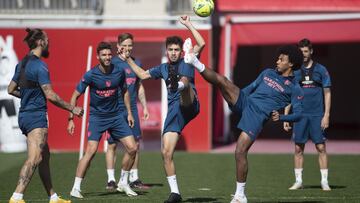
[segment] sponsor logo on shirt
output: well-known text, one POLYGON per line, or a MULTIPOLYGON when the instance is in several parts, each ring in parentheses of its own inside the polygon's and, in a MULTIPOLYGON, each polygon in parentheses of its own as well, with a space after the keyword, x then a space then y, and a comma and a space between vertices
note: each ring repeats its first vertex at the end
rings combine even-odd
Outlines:
POLYGON ((127 78, 126 79, 126 84, 129 85, 135 84, 136 80, 137 79, 133 77, 129 78, 131 77, 127 78))
POLYGON ((284 88, 278 83, 272 79, 266 76, 264 78, 265 85, 266 84, 270 87, 276 90, 276 91, 283 92, 284 92, 284 88))
POLYGON ((111 85, 111 81, 107 81, 105 82, 106 86, 106 87, 110 87, 111 85))
POLYGON ((102 97, 109 97, 115 95, 117 89, 110 89, 108 90, 96 90, 96 94, 102 97))

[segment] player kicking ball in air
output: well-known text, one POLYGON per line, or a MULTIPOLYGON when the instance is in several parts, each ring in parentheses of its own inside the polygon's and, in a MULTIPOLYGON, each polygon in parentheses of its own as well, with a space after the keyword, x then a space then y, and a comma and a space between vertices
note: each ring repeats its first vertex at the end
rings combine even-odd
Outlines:
MULTIPOLYGON (((167 200, 163 201, 166 203, 174 203, 182 201, 177 182, 175 171, 175 166, 173 156, 177 142, 183 129, 190 121, 196 117, 199 112, 199 103, 195 85, 194 77, 195 75, 194 68, 184 62, 182 56, 181 58, 183 41, 179 36, 171 36, 166 39, 166 52, 169 62, 161 64, 146 71, 139 67, 130 56, 129 52, 124 49, 121 50, 122 58, 125 58, 127 62, 138 77, 143 80, 152 78, 153 79, 157 79, 162 78, 165 82, 168 88, 168 110, 164 125, 162 140, 162 156, 163 158, 165 171, 171 192, 167 200)), ((182 16, 179 21, 190 30, 197 42, 197 44, 194 48, 195 54, 200 54, 205 44, 203 39, 196 29, 192 25, 188 16, 182 16)))
POLYGON ((225 77, 207 68, 198 60, 193 51, 191 40, 187 39, 184 44, 184 49, 185 55, 184 59, 186 63, 192 64, 205 80, 219 88, 224 98, 233 112, 238 114, 242 117, 236 127, 242 130, 238 138, 235 152, 236 164, 236 191, 231 203, 247 203, 247 198, 244 192, 248 170, 247 154, 266 121, 271 118, 274 121, 295 121, 301 118, 302 106, 303 93, 299 85, 294 78, 293 71, 301 67, 303 59, 302 52, 295 46, 284 46, 279 48, 278 53, 278 57, 276 63, 277 67, 274 69, 267 68, 259 75, 257 79, 245 88, 241 89, 234 84, 225 77), (288 115, 280 115, 278 111, 291 103, 293 107, 293 113, 288 115))
MULTIPOLYGON (((119 192, 124 192, 129 196, 137 196, 136 192, 132 191, 128 183, 129 172, 134 162, 137 149, 135 140, 129 125, 132 127, 134 122, 130 108, 130 99, 126 88, 121 91, 118 89, 125 86, 125 70, 116 65, 111 63, 112 54, 111 53, 111 44, 104 42, 100 42, 97 48, 97 58, 100 63, 84 74, 71 98, 71 104, 76 104, 77 100, 81 94, 83 94, 88 86, 90 87, 90 114, 88 128, 88 141, 85 154, 78 163, 75 180, 70 195, 77 198, 83 198, 81 191, 81 183, 89 167, 92 160, 96 153, 102 134, 107 130, 113 139, 122 143, 125 149, 125 154, 122 163, 122 168, 120 180, 117 188, 119 192), (120 106, 118 105, 119 95, 119 91, 124 94, 123 98, 128 112, 128 122, 126 122, 121 112, 120 106)), ((73 115, 70 114, 68 126, 68 131, 71 135, 74 133, 75 125, 73 121, 73 115)))

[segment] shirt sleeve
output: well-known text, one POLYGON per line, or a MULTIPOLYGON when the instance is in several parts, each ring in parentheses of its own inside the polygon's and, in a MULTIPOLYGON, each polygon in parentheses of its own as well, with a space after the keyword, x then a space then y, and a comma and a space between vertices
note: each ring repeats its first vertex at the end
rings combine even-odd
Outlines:
POLYGON ((20 73, 20 67, 18 63, 15 68, 15 71, 13 76, 12 81, 16 82, 18 85, 19 81, 20 73))
POLYGON ((291 97, 292 113, 287 115, 280 115, 280 121, 290 122, 294 122, 299 121, 302 115, 303 109, 302 99, 303 101, 304 95, 303 90, 301 89, 299 85, 296 85, 293 90, 291 97))
POLYGON ((91 82, 91 71, 90 73, 91 69, 90 71, 86 72, 79 83, 78 84, 76 88, 76 90, 80 93, 84 93, 88 85, 89 86, 91 82))
POLYGON ((268 69, 267 69, 260 73, 260 74, 256 79, 256 80, 251 83, 247 86, 241 90, 241 91, 246 94, 244 95, 249 95, 256 90, 256 89, 263 80, 263 77, 265 73, 266 73, 268 69))
POLYGON ((325 67, 322 67, 321 71, 320 72, 321 76, 321 80, 322 86, 323 88, 327 88, 331 86, 331 81, 329 73, 325 67))
POLYGON ((151 77, 151 78, 156 79, 163 78, 163 76, 161 70, 161 64, 160 66, 156 66, 152 68, 149 69, 149 73, 151 77))
POLYGON ((39 63, 38 76, 37 74, 38 78, 38 81, 40 85, 51 84, 48 68, 46 64, 44 63, 40 64, 39 63))

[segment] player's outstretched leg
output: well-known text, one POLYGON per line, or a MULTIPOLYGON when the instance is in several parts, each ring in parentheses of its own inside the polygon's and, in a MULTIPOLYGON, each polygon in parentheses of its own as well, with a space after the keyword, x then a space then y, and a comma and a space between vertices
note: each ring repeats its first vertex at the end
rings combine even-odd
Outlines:
POLYGON ((303 187, 302 175, 304 158, 303 156, 304 152, 305 144, 301 143, 295 143, 294 163, 295 182, 289 189, 290 190, 295 190, 302 189, 303 187))
POLYGON ((137 193, 135 192, 130 188, 128 180, 129 176, 129 172, 132 167, 134 163, 137 150, 137 147, 133 136, 131 135, 132 136, 127 136, 121 139, 120 140, 124 146, 125 148, 125 152, 122 163, 122 167, 120 179, 119 181, 117 190, 120 192, 124 192, 127 196, 137 196, 137 193))
POLYGON ((98 146, 98 141, 90 140, 89 139, 87 146, 85 154, 81 159, 78 164, 75 178, 73 187, 70 193, 70 196, 78 198, 83 198, 83 196, 81 193, 81 183, 86 174, 88 167, 89 167, 92 160, 96 153, 98 146))
POLYGON ((237 144, 235 152, 236 166, 236 189, 235 194, 232 200, 231 199, 231 203, 247 203, 247 199, 245 193, 245 186, 247 177, 248 169, 248 164, 247 157, 248 151, 254 142, 251 140, 249 135, 247 135, 243 130, 240 135, 237 141, 237 144))
POLYGON ((108 179, 106 186, 106 190, 111 191, 109 192, 116 191, 117 187, 116 181, 115 178, 115 170, 116 154, 116 150, 117 146, 116 142, 113 143, 108 141, 108 145, 106 153, 106 164, 108 179))
POLYGON ((216 86, 220 89, 221 92, 223 97, 229 104, 234 105, 236 102, 240 93, 240 89, 229 80, 225 77, 208 68, 205 68, 205 65, 200 62, 194 54, 193 52, 193 48, 191 42, 189 38, 185 40, 183 47, 185 54, 184 59, 185 63, 192 64, 206 81, 216 86))
POLYGON ((28 152, 27 159, 23 165, 21 169, 17 186, 14 193, 13 194, 9 201, 9 202, 13 203, 11 202, 17 203, 15 202, 21 203, 25 202, 23 199, 23 195, 32 177, 34 172, 40 163, 42 159, 42 151, 46 141, 45 135, 42 128, 36 128, 27 134, 27 140, 28 152))
POLYGON ((168 183, 170 187, 171 192, 167 200, 164 201, 164 203, 174 203, 181 202, 182 200, 179 190, 177 182, 175 166, 173 158, 174 152, 177 142, 179 138, 179 134, 176 132, 166 132, 163 136, 162 154, 164 165, 165 172, 167 177, 168 183))
POLYGON ((324 143, 319 143, 321 144, 316 144, 316 148, 319 154, 319 161, 321 177, 321 187, 323 191, 331 191, 331 189, 328 182, 328 161, 326 149, 326 144, 324 143))

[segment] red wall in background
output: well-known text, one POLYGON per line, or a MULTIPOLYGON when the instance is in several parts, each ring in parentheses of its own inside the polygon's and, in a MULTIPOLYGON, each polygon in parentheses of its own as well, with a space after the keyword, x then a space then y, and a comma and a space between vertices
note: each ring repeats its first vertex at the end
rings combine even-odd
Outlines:
MULTIPOLYGON (((76 85, 86 70, 86 65, 88 46, 93 46, 92 63, 93 67, 97 62, 95 53, 98 42, 116 39, 118 34, 122 32, 130 32, 135 36, 136 42, 143 42, 164 41, 167 36, 174 35, 178 35, 184 38, 191 36, 190 31, 183 29, 170 29, 166 30, 160 29, 153 30, 149 29, 44 29, 48 34, 50 42, 50 57, 45 60, 49 67, 50 72, 50 76, 54 90, 64 99, 68 102, 76 85)), ((196 72, 196 85, 199 95, 201 106, 200 114, 187 126, 183 132, 183 137, 182 148, 191 151, 207 151, 211 149, 211 119, 211 87, 196 72)), ((81 119, 76 119, 76 131, 75 136, 71 137, 66 132, 68 112, 60 109, 49 103, 48 105, 49 113, 49 143, 52 150, 78 150, 80 141, 81 119)), ((19 60, 27 53, 28 48, 22 41, 25 35, 24 29, 8 29, 0 28, 0 36, 4 38, 8 35, 14 36, 14 48, 19 60)), ((207 45, 202 55, 202 61, 209 65, 210 49, 207 45)), ((211 34, 210 30, 199 30, 206 42, 211 42, 211 34)), ((83 97, 80 98, 78 104, 83 104, 83 97)), ((148 65, 143 64, 145 68, 148 65)), ((150 54, 152 50, 148 50, 150 54)))

